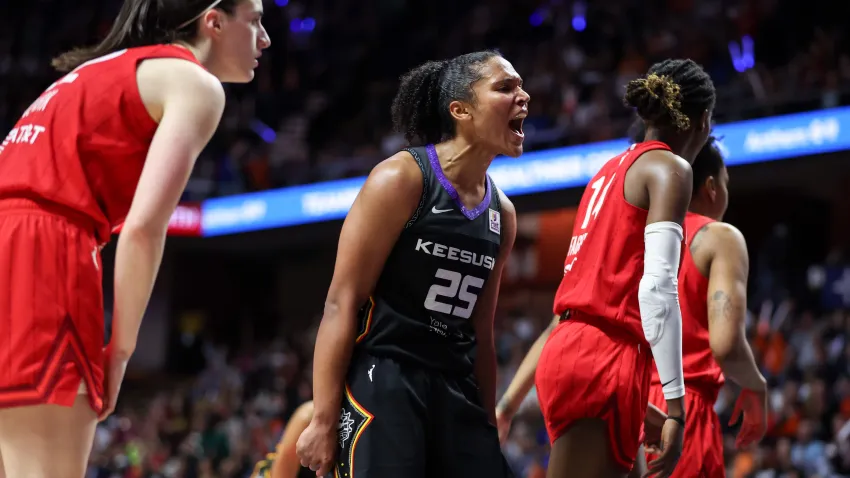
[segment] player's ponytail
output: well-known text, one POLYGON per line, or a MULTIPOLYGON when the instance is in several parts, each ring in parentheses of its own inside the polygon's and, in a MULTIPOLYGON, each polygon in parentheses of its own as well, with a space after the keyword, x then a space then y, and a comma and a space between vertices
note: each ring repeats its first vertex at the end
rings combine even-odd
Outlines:
POLYGON ((394 127, 397 132, 403 133, 408 143, 421 145, 440 142, 454 137, 456 132, 455 124, 448 108, 452 101, 473 102, 472 85, 481 78, 480 65, 493 57, 501 56, 498 52, 489 50, 466 54, 445 61, 429 61, 415 68, 402 76, 398 91, 393 101, 391 110, 394 127))
POLYGON ((697 120, 704 111, 713 109, 715 101, 715 89, 709 76, 701 67, 691 60, 666 60, 652 66, 646 76, 629 82, 626 88, 624 100, 625 104, 636 109, 638 115, 646 122, 662 128, 671 127, 679 131, 689 130, 693 120, 697 120))
POLYGON ((448 61, 429 61, 402 75, 400 86, 391 106, 392 120, 396 131, 403 133, 407 141, 411 143, 419 141, 425 144, 432 143, 438 143, 442 140, 443 132, 442 120, 439 109, 439 102, 441 75, 445 71, 448 61))
POLYGON ((190 41, 198 34, 197 21, 208 9, 215 8, 232 14, 235 6, 242 0, 125 0, 107 36, 97 45, 73 49, 54 58, 50 64, 59 72, 69 72, 86 62, 104 55, 127 48, 179 41, 190 41))

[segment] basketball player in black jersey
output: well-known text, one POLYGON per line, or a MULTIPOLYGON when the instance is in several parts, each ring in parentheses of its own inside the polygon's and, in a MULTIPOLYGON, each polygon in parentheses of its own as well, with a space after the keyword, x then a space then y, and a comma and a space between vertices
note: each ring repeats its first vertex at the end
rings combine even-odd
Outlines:
POLYGON ((341 234, 336 265, 316 343, 314 359, 314 417, 298 441, 297 451, 302 463, 322 475, 331 472, 342 478, 431 478, 505 477, 513 476, 500 450, 495 423, 496 358, 493 337, 493 320, 502 269, 514 241, 516 226, 515 209, 485 173, 496 155, 519 156, 522 152, 522 121, 527 113, 528 94, 522 89, 522 80, 509 62, 493 51, 466 54, 447 61, 426 63, 404 75, 392 109, 395 125, 415 147, 399 152, 374 168, 346 218, 341 234))

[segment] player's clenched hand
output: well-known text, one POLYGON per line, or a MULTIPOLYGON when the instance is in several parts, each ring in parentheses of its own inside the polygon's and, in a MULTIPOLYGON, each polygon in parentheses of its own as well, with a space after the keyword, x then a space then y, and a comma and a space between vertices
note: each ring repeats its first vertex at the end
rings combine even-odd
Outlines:
POLYGON ((317 477, 321 477, 326 475, 332 471, 338 450, 338 431, 336 426, 328 426, 317 423, 315 418, 302 433, 299 438, 296 445, 296 452, 300 460, 302 466, 306 467, 315 472, 317 477))
POLYGON ((665 421, 662 429, 661 438, 660 449, 654 446, 647 446, 646 452, 655 455, 659 456, 648 464, 648 471, 642 476, 645 478, 652 476, 658 478, 666 478, 672 475, 681 455, 682 450, 684 429, 677 421, 670 419, 665 421))
POLYGON ((741 449, 746 447, 761 440, 766 433, 767 421, 767 401, 766 390, 762 391, 756 391, 743 389, 735 404, 732 416, 728 426, 734 426, 739 420, 743 412, 743 423, 736 439, 736 448, 741 449))
POLYGON ((114 412, 129 360, 129 356, 121 353, 116 353, 112 347, 107 347, 106 352, 106 369, 104 377, 104 385, 105 397, 102 411, 98 417, 99 421, 105 420, 114 412))

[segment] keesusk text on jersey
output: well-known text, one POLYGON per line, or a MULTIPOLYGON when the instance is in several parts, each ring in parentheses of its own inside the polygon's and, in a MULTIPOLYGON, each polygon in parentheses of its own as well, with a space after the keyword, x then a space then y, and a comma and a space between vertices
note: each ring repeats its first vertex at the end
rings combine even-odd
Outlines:
POLYGON ((425 241, 421 239, 417 239, 415 250, 425 253, 432 256, 474 265, 483 267, 491 271, 495 264, 495 260, 492 256, 481 255, 468 251, 430 241, 425 241))

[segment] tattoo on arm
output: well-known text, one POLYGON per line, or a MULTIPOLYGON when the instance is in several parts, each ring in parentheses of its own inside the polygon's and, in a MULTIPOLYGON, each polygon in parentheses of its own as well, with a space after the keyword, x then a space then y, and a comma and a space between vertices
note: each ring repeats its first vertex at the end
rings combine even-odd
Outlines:
POLYGON ((732 308, 729 296, 723 290, 718 290, 713 294, 711 302, 709 304, 709 320, 712 324, 719 317, 725 320, 730 318, 732 313, 731 307, 732 308))
POLYGON ((699 229, 691 240, 686 246, 689 247, 690 252, 692 256, 696 255, 698 250, 701 245, 703 233, 709 228, 705 227, 701 227, 703 228, 699 229))
MULTIPOLYGON (((712 299, 709 304, 709 311, 708 316, 710 324, 715 324, 717 320, 730 321, 734 320, 732 305, 730 297, 723 290, 718 290, 713 294, 712 299)), ((739 347, 733 347, 726 359, 733 361, 739 360, 744 358, 739 347)))

